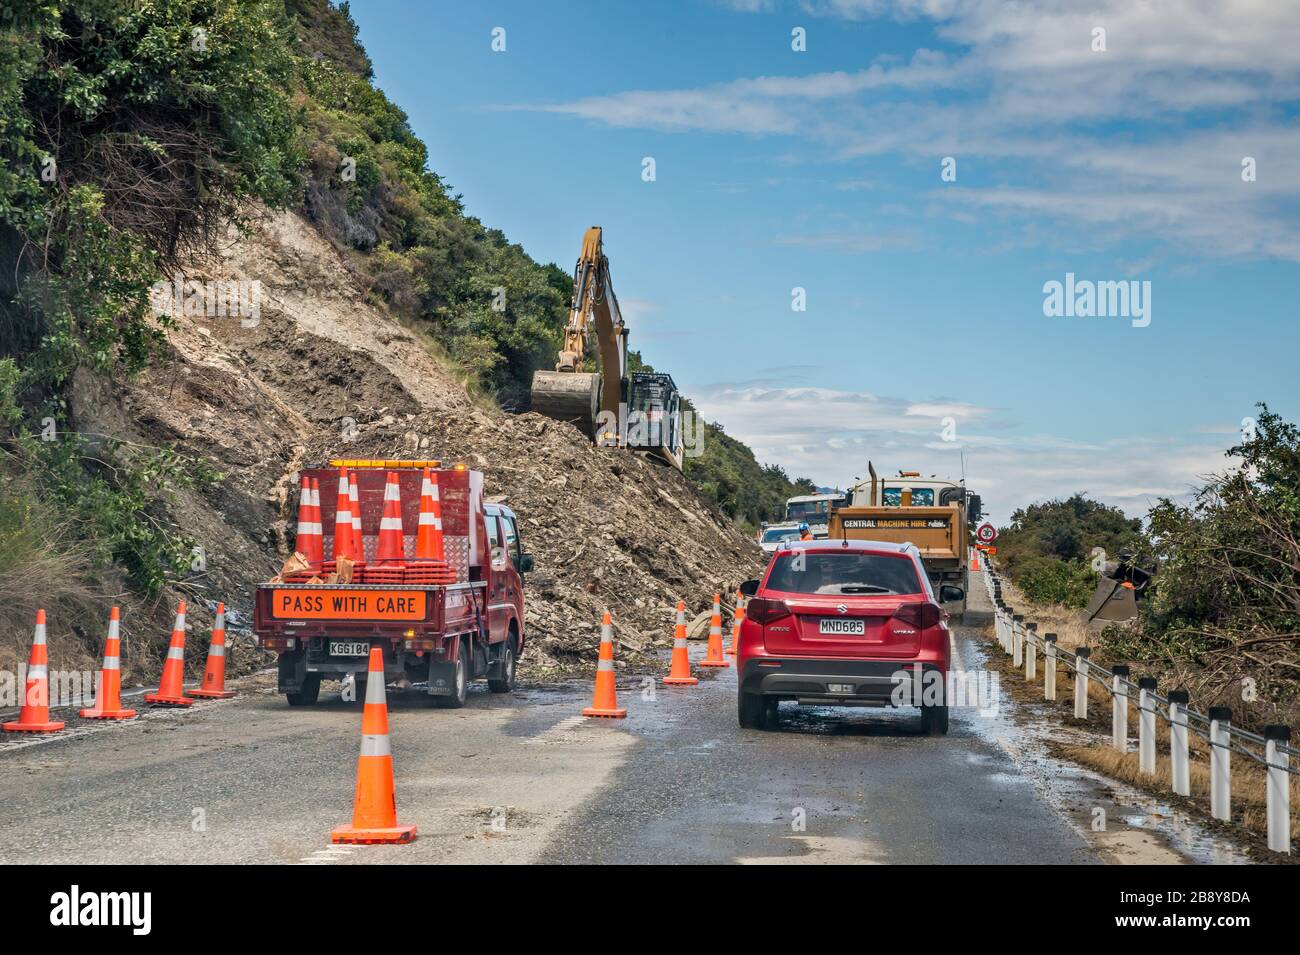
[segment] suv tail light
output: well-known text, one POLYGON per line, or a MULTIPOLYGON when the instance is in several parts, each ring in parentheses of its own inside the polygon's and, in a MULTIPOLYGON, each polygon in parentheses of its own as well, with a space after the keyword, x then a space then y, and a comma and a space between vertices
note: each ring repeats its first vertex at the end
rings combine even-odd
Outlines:
POLYGON ((754 597, 750 600, 745 608, 746 619, 752 620, 761 625, 766 625, 791 615, 791 611, 785 601, 754 597))
POLYGON ((940 623, 942 614, 941 608, 931 602, 904 604, 897 609, 893 615, 891 625, 894 630, 906 629, 925 630, 936 626, 940 623))

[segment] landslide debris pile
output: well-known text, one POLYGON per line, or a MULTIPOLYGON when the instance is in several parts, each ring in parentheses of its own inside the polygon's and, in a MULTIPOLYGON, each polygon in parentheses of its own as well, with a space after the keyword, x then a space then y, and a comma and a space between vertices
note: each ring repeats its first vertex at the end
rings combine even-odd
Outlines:
POLYGON ((259 280, 263 289, 259 320, 174 314, 176 327, 168 333, 172 362, 128 385, 89 379, 80 390, 76 415, 82 426, 153 444, 173 443, 187 453, 203 456, 226 477, 211 491, 182 493, 172 515, 205 547, 206 567, 185 584, 191 595, 225 600, 237 624, 251 609, 251 588, 269 577, 292 547, 298 469, 337 457, 434 457, 483 470, 488 497, 509 504, 520 517, 525 549, 535 554, 537 571, 530 576, 526 622, 534 667, 595 659, 601 610, 613 611, 623 664, 644 663, 653 648, 670 644, 675 601, 685 599, 692 615, 704 610, 716 590, 728 595, 761 565, 761 553, 753 541, 700 499, 679 472, 628 453, 596 450, 574 427, 533 414, 512 415, 468 394, 431 344, 382 307, 370 304, 332 247, 302 217, 286 213, 263 218, 249 236, 233 235, 221 259, 201 266, 205 280, 259 280))

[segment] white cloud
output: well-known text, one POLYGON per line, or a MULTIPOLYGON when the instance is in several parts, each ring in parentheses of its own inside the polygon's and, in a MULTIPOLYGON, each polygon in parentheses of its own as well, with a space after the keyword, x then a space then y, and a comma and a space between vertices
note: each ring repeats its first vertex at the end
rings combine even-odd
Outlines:
MULTIPOLYGON (((1145 0, 1062 0, 1009 4, 1000 0, 806 0, 802 8, 818 16, 929 21, 939 38, 957 47, 951 52, 919 48, 906 63, 883 57, 860 70, 744 78, 694 89, 628 91, 562 103, 514 107, 562 113, 617 126, 678 132, 690 130, 796 138, 817 143, 816 157, 852 158, 896 154, 921 162, 945 155, 1015 162, 1013 183, 1005 188, 947 188, 936 198, 940 210, 960 221, 991 214, 1011 221, 1047 218, 1081 224, 1103 239, 1152 238, 1208 256, 1264 255, 1300 262, 1300 131, 1279 106, 1300 101, 1300 19, 1293 4, 1271 0, 1145 0), (1260 164, 1257 182, 1242 183, 1239 163, 1250 155, 1260 164), (1092 30, 1106 29, 1106 52, 1092 52, 1092 30), (1121 122, 1133 128, 1115 136, 1121 122)), ((881 241, 873 232, 849 229, 820 240, 855 251, 875 251, 881 241)), ((816 237, 786 237, 778 241, 811 245, 816 237)), ((831 27, 810 20, 810 33, 831 27)))
POLYGON ((902 469, 955 478, 961 476, 963 463, 971 488, 981 494, 996 519, 1006 520, 1014 509, 1039 500, 1063 497, 1082 491, 1095 498, 1120 507, 1133 516, 1142 516, 1159 497, 1184 497, 1207 475, 1227 467, 1222 438, 1191 433, 1180 438, 1165 435, 1087 442, 1060 435, 992 433, 1001 425, 993 409, 944 399, 915 401, 823 388, 736 387, 725 385, 699 391, 692 400, 707 419, 723 421, 727 432, 748 444, 761 462, 779 462, 792 477, 809 477, 818 483, 847 487, 866 474, 869 459, 882 475, 902 469), (950 416, 957 420, 956 442, 942 441, 942 418, 950 416))

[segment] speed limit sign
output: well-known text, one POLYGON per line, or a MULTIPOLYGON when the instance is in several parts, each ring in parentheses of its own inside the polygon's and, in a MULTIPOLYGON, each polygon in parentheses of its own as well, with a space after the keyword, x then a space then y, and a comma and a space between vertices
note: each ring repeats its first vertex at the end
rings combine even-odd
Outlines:
POLYGON ((981 543, 990 544, 997 538, 997 530, 991 523, 985 522, 978 527, 976 533, 977 538, 981 543))

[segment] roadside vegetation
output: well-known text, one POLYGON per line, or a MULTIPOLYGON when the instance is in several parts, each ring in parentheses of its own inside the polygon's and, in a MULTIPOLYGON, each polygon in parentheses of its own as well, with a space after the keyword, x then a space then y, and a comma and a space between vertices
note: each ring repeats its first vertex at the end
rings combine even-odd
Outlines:
POLYGON ((1286 722, 1294 725, 1300 717, 1300 429, 1260 404, 1251 438, 1225 450, 1232 466, 1210 478, 1185 502, 1161 499, 1142 522, 1081 495, 1020 509, 998 539, 998 564, 1020 594, 1039 612, 1063 621, 1085 605, 1098 579, 1091 563, 1092 548, 1103 548, 1109 560, 1129 551, 1156 574, 1139 603, 1139 615, 1133 622, 1105 627, 1095 642, 1108 660, 1131 662, 1166 685, 1189 688, 1197 705, 1228 704, 1249 723, 1286 722))

